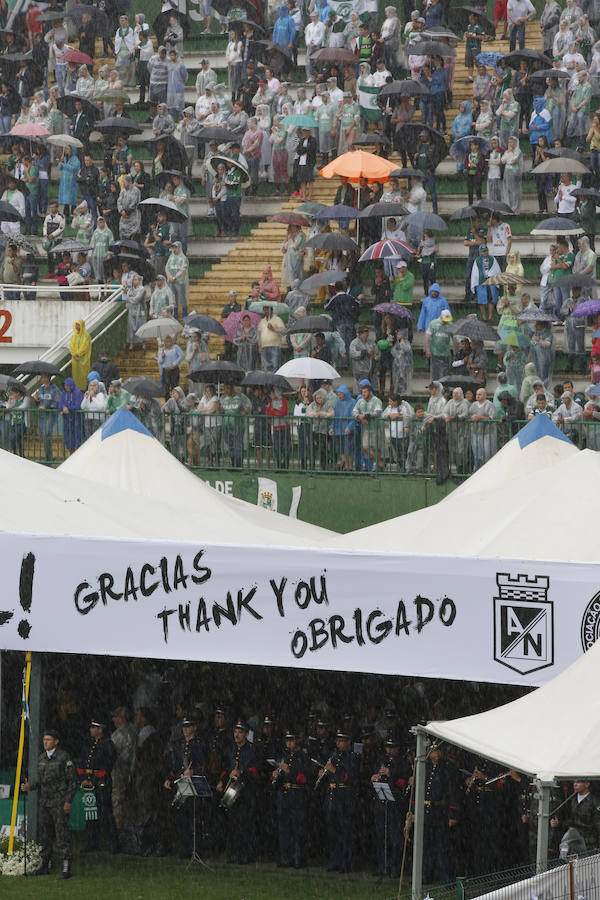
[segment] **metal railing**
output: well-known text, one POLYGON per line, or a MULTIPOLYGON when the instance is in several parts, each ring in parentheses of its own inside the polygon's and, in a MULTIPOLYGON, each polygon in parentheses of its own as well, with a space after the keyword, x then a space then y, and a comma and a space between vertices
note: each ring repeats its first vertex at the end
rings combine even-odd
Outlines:
MULTIPOLYGON (((414 417, 400 431, 396 422, 382 419, 372 420, 367 427, 350 418, 312 419, 308 417, 276 417, 250 414, 246 415, 152 412, 131 403, 133 411, 147 428, 183 463, 191 468, 225 468, 248 471, 269 470, 332 474, 352 474, 411 475, 435 478, 441 470, 453 477, 468 477, 508 441, 526 422, 466 422, 432 425, 414 417)), ((0 405, 0 447, 45 464, 58 464, 98 428, 107 417, 107 412, 40 410, 35 407, 9 407, 0 405)), ((600 423, 580 424, 571 427, 568 432, 575 445, 582 448, 600 449, 600 423)))
POLYGON ((20 284, 0 283, 0 301, 26 299, 34 301, 38 299, 78 299, 82 297, 86 300, 96 301, 100 300, 107 301, 120 299, 122 294, 122 286, 102 283, 71 285, 60 285, 54 281, 50 280, 42 283, 30 284, 20 284))

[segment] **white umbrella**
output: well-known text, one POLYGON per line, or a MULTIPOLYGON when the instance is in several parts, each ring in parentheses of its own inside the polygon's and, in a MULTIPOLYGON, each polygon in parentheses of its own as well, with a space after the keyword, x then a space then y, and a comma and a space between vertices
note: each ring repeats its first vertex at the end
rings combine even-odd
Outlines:
POLYGON ((70 146, 79 149, 83 148, 83 143, 77 138, 64 134, 55 134, 47 137, 46 140, 49 144, 59 147, 63 147, 70 146))
POLYGON ((338 379, 341 377, 334 367, 322 360, 307 357, 303 358, 292 359, 279 368, 276 373, 286 378, 292 378, 322 380, 329 380, 338 379))
POLYGON ((143 340, 150 338, 158 338, 163 339, 168 336, 175 337, 183 330, 183 327, 176 319, 165 317, 151 320, 143 324, 136 332, 136 336, 143 340))

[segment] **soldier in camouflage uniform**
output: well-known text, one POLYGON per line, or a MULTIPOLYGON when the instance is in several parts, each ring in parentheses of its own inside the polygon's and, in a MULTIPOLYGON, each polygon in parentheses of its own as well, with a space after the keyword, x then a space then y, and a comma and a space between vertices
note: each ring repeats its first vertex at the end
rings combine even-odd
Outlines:
POLYGON ((58 746, 59 738, 57 731, 48 730, 43 733, 43 743, 44 751, 38 760, 38 779, 30 783, 26 781, 22 786, 22 791, 39 790, 39 830, 42 849, 42 859, 40 865, 34 870, 33 875, 48 875, 54 844, 63 861, 61 877, 67 879, 71 874, 71 838, 67 827, 72 801, 78 786, 75 768, 68 753, 58 746))

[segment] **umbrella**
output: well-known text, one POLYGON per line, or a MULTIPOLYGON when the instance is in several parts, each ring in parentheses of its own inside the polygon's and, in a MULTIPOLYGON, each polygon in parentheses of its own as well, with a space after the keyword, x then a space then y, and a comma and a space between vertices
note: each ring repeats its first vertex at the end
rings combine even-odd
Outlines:
POLYGON ((63 253, 67 252, 71 253, 88 252, 91 248, 89 244, 73 240, 66 240, 52 247, 49 252, 56 253, 63 253))
POLYGON ((507 333, 501 335, 501 343, 506 346, 518 347, 524 349, 530 346, 530 340, 527 336, 516 330, 512 330, 507 333))
POLYGON ((48 136, 47 142, 53 146, 62 147, 70 146, 75 149, 79 149, 83 148, 83 143, 78 139, 66 134, 56 134, 48 136))
POLYGON ((588 198, 596 200, 596 205, 600 205, 600 192, 592 188, 578 188, 571 192, 571 196, 573 196, 579 199, 582 198, 588 198))
POLYGON ((225 128, 218 126, 206 126, 201 128, 196 136, 197 141, 200 143, 207 143, 211 141, 215 141, 219 143, 235 142, 238 139, 237 136, 225 128))
POLYGON ((455 334, 459 334, 470 339, 480 341, 498 341, 498 332, 485 322, 481 321, 475 316, 470 316, 464 319, 460 319, 455 322, 449 324, 448 330, 455 334))
POLYGON ((19 365, 14 369, 12 374, 13 376, 24 375, 37 375, 46 374, 51 376, 62 375, 61 370, 53 364, 42 360, 33 360, 24 362, 19 365))
POLYGON ((225 360, 217 359, 202 364, 195 369, 195 375, 203 376, 197 379, 204 382, 217 381, 220 386, 220 382, 233 383, 240 383, 246 374, 243 369, 235 363, 225 360))
POLYGON ((94 91, 92 98, 95 102, 109 103, 113 104, 119 102, 127 105, 130 101, 129 94, 122 90, 116 89, 110 90, 108 89, 103 91, 94 91))
POLYGON ((113 133, 123 132, 129 134, 141 134, 144 130, 137 122, 125 117, 110 117, 97 122, 94 126, 94 130, 106 135, 113 133))
POLYGON ((318 234, 306 242, 306 247, 348 252, 360 250, 358 244, 350 237, 342 233, 331 232, 318 234))
MULTIPOLYGON (((228 23, 228 28, 238 30, 239 30, 241 36, 243 29, 243 25, 251 25, 256 32, 261 34, 265 34, 265 30, 264 26, 259 25, 256 20, 243 17, 239 17, 231 18, 230 16, 228 23)), ((256 15, 256 8, 254 11, 254 15, 256 15)))
POLYGON ((497 51, 483 51, 476 56, 475 59, 478 65, 491 66, 495 68, 504 57, 505 54, 497 51))
POLYGON ((13 233, 9 235, 0 234, 0 240, 7 245, 11 244, 17 246, 27 254, 36 255, 38 254, 38 250, 28 237, 18 233, 13 233))
POLYGON ((454 159, 461 162, 469 151, 471 143, 474 142, 480 145, 481 152, 486 155, 489 149, 489 142, 479 136, 472 135, 468 135, 459 139, 452 144, 449 150, 449 155, 454 159))
POLYGON ((442 384, 444 388, 461 388, 465 390, 469 389, 476 390, 481 387, 481 382, 472 377, 458 374, 450 374, 439 379, 440 384, 442 384))
POLYGON ((157 276, 154 268, 148 260, 138 255, 123 253, 118 253, 105 259, 103 264, 105 275, 110 276, 112 269, 115 265, 119 265, 125 262, 129 263, 132 270, 142 277, 145 283, 153 282, 157 276))
POLYGON ((479 200, 473 203, 472 206, 474 210, 482 212, 497 212, 506 215, 513 214, 512 208, 507 204, 501 201, 496 201, 485 199, 483 200, 479 200))
POLYGON ((193 313, 184 317, 183 321, 187 326, 195 328, 202 332, 209 332, 221 336, 225 336, 225 331, 222 325, 217 320, 210 316, 193 313))
POLYGON ((449 217, 449 221, 459 221, 472 218, 480 213, 472 206, 466 206, 454 211, 449 217))
POLYGON ((291 391, 292 389, 288 381, 283 377, 274 373, 262 371, 252 371, 247 373, 241 383, 242 386, 265 386, 277 388, 283 391, 291 391))
POLYGON ((72 64, 80 65, 93 66, 94 60, 89 56, 79 50, 74 49, 63 54, 62 59, 72 64))
POLYGON ((420 135, 423 131, 427 132, 435 166, 436 166, 447 156, 447 146, 445 136, 429 126, 415 123, 406 123, 399 127, 396 132, 399 138, 399 142, 402 149, 412 158, 418 149, 420 141, 420 135))
POLYGON ((141 376, 128 378, 122 385, 124 390, 138 397, 149 399, 156 398, 164 396, 164 387, 158 382, 149 378, 141 376))
POLYGON ((219 164, 223 163, 227 168, 227 164, 231 164, 242 173, 242 185, 247 185, 250 181, 250 176, 248 170, 237 160, 235 160, 225 155, 214 154, 206 164, 207 169, 214 175, 217 176, 217 168, 219 164))
POLYGON ((49 10, 38 14, 35 18, 35 22, 47 22, 54 21, 65 18, 68 14, 63 10, 49 10))
POLYGON ((167 317, 161 317, 146 322, 136 331, 136 336, 144 341, 150 338, 155 338, 163 340, 168 336, 175 338, 182 330, 182 326, 176 319, 167 317))
POLYGON ((60 110, 71 119, 78 114, 74 103, 79 100, 82 104, 82 111, 92 123, 101 118, 102 112, 96 105, 86 98, 74 94, 67 94, 57 99, 57 105, 60 110))
POLYGON ((377 242, 368 247, 359 258, 359 262, 363 262, 376 259, 389 258, 395 258, 409 254, 417 253, 415 249, 405 242, 400 240, 385 239, 377 242))
POLYGON ((569 288, 578 287, 587 289, 598 286, 598 282, 590 275, 574 274, 571 275, 563 276, 560 280, 561 287, 569 288))
POLYGON ((10 376, 4 374, 0 374, 0 390, 7 391, 17 391, 24 395, 28 394, 23 384, 23 383, 10 376))
POLYGON ((175 176, 179 176, 192 195, 195 193, 195 189, 193 179, 184 174, 183 172, 175 170, 164 170, 155 176, 155 180, 158 187, 162 189, 165 185, 168 182, 175 176))
POLYGON ((358 217, 362 218, 396 216, 405 216, 409 215, 409 210, 402 204, 398 202, 380 202, 371 204, 361 211, 358 217))
POLYGON ((387 314, 401 318, 405 318, 412 319, 413 317, 412 312, 407 307, 394 303, 386 302, 373 307, 373 311, 383 314, 387 314))
POLYGON ((377 145, 388 146, 390 142, 385 136, 380 133, 374 132, 373 133, 363 134, 353 141, 353 146, 366 146, 377 145))
POLYGON ((6 201, 0 201, 0 221, 9 222, 18 222, 24 218, 13 205, 6 201))
POLYGON ((140 202, 140 204, 157 212, 165 212, 167 216, 167 221, 181 223, 188 220, 188 215, 185 213, 173 202, 157 198, 150 197, 140 202))
POLYGON ((316 292, 320 287, 335 284, 343 281, 347 278, 347 273, 338 269, 332 269, 311 276, 306 279, 300 284, 299 289, 306 293, 316 292))
POLYGON ((310 357, 291 359, 277 370, 277 374, 284 376, 286 378, 293 378, 323 380, 330 380, 337 379, 341 377, 334 367, 322 360, 310 357))
POLYGON ((295 207, 295 212, 304 214, 304 215, 313 217, 314 216, 323 209, 327 205, 319 202, 311 201, 307 201, 302 203, 295 207))
POLYGON ((547 56, 535 50, 525 48, 525 49, 513 51, 505 55, 504 60, 507 65, 514 69, 518 69, 522 60, 528 63, 536 61, 540 62, 548 68, 552 68, 552 60, 547 56))
POLYGON ((418 229, 437 230, 447 230, 448 227, 442 218, 436 214, 427 212, 418 212, 409 214, 403 221, 403 225, 411 225, 418 229))
POLYGON ((336 204, 338 205, 324 206, 319 212, 315 214, 315 218, 319 220, 323 220, 327 221, 332 220, 345 220, 358 218, 360 215, 360 211, 352 207, 342 204, 336 204))
POLYGON ((97 7, 90 4, 76 4, 71 7, 70 13, 63 13, 63 17, 67 15, 72 18, 78 30, 81 28, 83 14, 88 13, 100 28, 105 22, 108 27, 108 20, 105 12, 97 7))
POLYGON ((530 72, 530 78, 547 78, 554 77, 558 79, 570 79, 574 73, 554 68, 549 68, 545 69, 530 72))
POLYGON ((292 225, 296 225, 300 227, 306 227, 310 225, 310 223, 305 217, 294 212, 282 212, 268 217, 268 221, 283 224, 292 225))
POLYGON ((317 51, 310 55, 311 62, 320 62, 347 63, 355 65, 357 57, 353 52, 341 47, 326 47, 317 51))
POLYGON ((147 259, 151 258, 151 252, 146 248, 142 246, 139 242, 130 240, 118 240, 109 244, 109 251, 115 255, 123 253, 147 259))
POLYGON ((287 127, 297 127, 310 129, 317 128, 318 124, 314 117, 306 114, 291 114, 286 116, 281 120, 281 124, 287 127))
POLYGON ((424 179, 424 173, 419 170, 412 168, 398 168, 391 173, 391 178, 411 178, 424 179))
POLYGON ((589 299, 577 305, 571 314, 571 317, 582 317, 590 315, 595 315, 600 312, 600 300, 596 299, 589 299))
POLYGON ((479 8, 468 6, 457 6, 451 10, 452 21, 462 30, 468 25, 469 15, 473 14, 477 16, 478 23, 484 30, 486 34, 495 37, 495 28, 494 24, 484 12, 479 8))
POLYGON ((535 283, 522 276, 512 273, 502 272, 499 274, 491 276, 482 283, 486 286, 491 285, 497 286, 511 285, 525 285, 535 283))
POLYGON ((269 307, 273 310, 273 314, 281 317, 287 320, 290 310, 286 304, 281 302, 266 300, 259 300, 251 303, 248 307, 251 312, 259 313, 263 313, 265 307, 269 307))
POLYGON ((554 237, 557 234, 569 234, 573 235, 585 233, 579 224, 572 220, 566 217, 564 218, 552 218, 546 219, 539 223, 529 234, 536 236, 550 236, 554 237))
MULTIPOLYGON (((211 3, 211 7, 223 17, 227 18, 233 7, 237 7, 246 11, 250 19, 255 19, 257 15, 257 9, 251 0, 215 0, 211 3)), ((229 23, 231 26, 232 22, 230 19, 229 23)))
POLYGON ((321 169, 319 174, 326 178, 331 178, 335 176, 343 176, 348 177, 350 181, 357 182, 364 177, 369 182, 384 182, 388 181, 391 173, 397 166, 385 159, 363 150, 346 152, 321 169))
POLYGON ((8 133, 10 136, 35 138, 36 137, 47 137, 50 133, 47 129, 39 124, 30 122, 28 123, 21 123, 14 126, 8 133))
POLYGON ((292 334, 297 333, 309 333, 330 332, 335 331, 331 317, 327 315, 310 315, 299 318, 292 326, 288 328, 288 333, 292 334))
POLYGON ((271 66, 280 71, 285 65, 292 66, 293 61, 290 53, 280 45, 271 41, 263 40, 249 42, 249 52, 251 56, 261 62, 266 66, 271 66))
POLYGON ((446 39, 453 40, 457 42, 461 39, 452 31, 444 26, 428 26, 420 32, 421 37, 430 38, 434 40, 441 40, 446 39))
POLYGON ((386 107, 388 100, 393 102, 397 99, 399 103, 401 97, 427 96, 430 94, 430 90, 425 85, 411 79, 408 80, 394 81, 383 86, 379 91, 377 97, 377 101, 380 107, 386 107))
POLYGON ((223 320, 222 325, 225 335, 225 339, 233 344, 238 329, 241 324, 244 317, 249 315, 252 327, 256 327, 262 318, 260 314, 246 310, 236 311, 231 313, 223 320))
POLYGON ((553 322, 555 317, 551 312, 544 311, 544 310, 532 307, 533 308, 528 308, 517 314, 518 321, 530 321, 534 322, 538 321, 547 322, 553 322))
POLYGON ((405 48, 406 55, 453 57, 456 56, 456 50, 451 46, 440 41, 422 40, 416 43, 410 44, 405 48))
POLYGON ((163 167, 168 170, 182 171, 186 169, 188 165, 188 161, 187 152, 183 144, 171 135, 163 135, 153 139, 149 143, 152 158, 158 155, 158 145, 161 141, 165 146, 165 150, 163 158, 163 167))
POLYGON ((593 385, 587 389, 586 393, 591 396, 595 397, 600 396, 600 383, 593 385))

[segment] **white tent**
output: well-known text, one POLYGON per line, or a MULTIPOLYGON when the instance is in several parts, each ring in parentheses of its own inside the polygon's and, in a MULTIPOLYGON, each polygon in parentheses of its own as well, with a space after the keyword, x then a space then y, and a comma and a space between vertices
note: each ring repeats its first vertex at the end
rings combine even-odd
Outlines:
POLYGON ((479 490, 470 490, 468 482, 436 505, 335 538, 334 546, 372 551, 440 554, 461 557, 482 557, 595 563, 598 558, 597 538, 593 527, 596 517, 596 496, 589 488, 600 479, 600 455, 592 450, 579 451, 558 432, 561 438, 546 436, 525 445, 524 451, 519 450, 518 438, 514 438, 498 455, 504 454, 504 461, 491 460, 472 479, 478 478, 479 490), (506 459, 510 463, 514 478, 503 470, 506 459), (525 470, 516 478, 521 460, 525 470), (539 450, 540 466, 536 467, 536 455, 539 450))
MULTIPOLYGON (((220 494, 191 472, 181 463, 125 408, 113 415, 74 453, 59 468, 59 472, 133 493, 154 502, 155 498, 177 509, 189 523, 202 523, 202 537, 213 542, 252 544, 261 543, 295 545, 325 546, 336 536, 334 532, 220 494)), ((188 540, 198 534, 189 527, 186 534, 188 540)))

